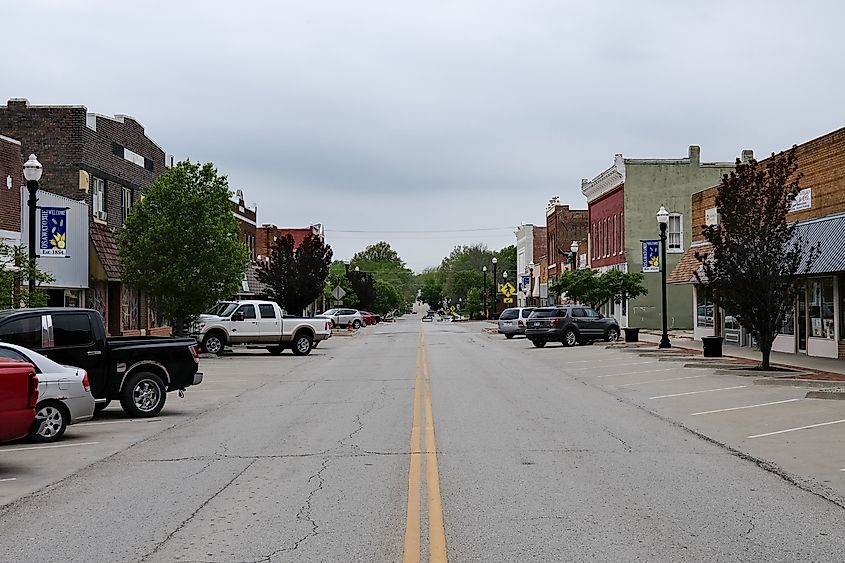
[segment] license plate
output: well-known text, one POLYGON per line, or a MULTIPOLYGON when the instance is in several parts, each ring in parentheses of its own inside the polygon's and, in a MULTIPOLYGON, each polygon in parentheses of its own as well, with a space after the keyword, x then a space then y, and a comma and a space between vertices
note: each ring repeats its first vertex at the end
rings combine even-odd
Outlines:
POLYGON ((538 327, 542 324, 540 322, 536 321, 534 322, 532 322, 531 325, 533 327, 538 327))

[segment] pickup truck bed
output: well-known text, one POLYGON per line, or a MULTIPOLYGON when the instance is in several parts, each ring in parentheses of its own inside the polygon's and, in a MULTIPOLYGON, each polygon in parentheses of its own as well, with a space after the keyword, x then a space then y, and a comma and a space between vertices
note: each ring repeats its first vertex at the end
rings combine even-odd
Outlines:
POLYGON ((0 358, 0 443, 14 440, 24 437, 30 433, 35 417, 35 408, 38 396, 38 382, 34 368, 31 364, 0 358))

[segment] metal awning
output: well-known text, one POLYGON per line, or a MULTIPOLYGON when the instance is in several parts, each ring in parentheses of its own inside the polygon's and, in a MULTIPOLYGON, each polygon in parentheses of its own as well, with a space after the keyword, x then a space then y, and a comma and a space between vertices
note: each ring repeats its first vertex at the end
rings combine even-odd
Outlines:
MULTIPOLYGON (((841 272, 845 271, 845 213, 818 219, 804 221, 796 225, 795 236, 802 238, 808 247, 819 246, 819 255, 806 273, 815 274, 841 272)), ((806 254, 798 271, 804 275, 807 262, 806 254)))

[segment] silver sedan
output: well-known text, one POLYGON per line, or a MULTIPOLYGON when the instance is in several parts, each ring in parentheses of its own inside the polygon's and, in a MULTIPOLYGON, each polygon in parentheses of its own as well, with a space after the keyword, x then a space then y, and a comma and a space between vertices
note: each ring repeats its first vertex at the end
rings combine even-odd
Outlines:
POLYGON ((36 420, 29 438, 39 442, 52 442, 60 439, 69 425, 93 418, 95 401, 90 391, 87 374, 83 369, 63 366, 42 355, 21 346, 0 342, 0 356, 29 363, 35 366, 39 382, 38 389, 38 401, 36 407, 36 420))

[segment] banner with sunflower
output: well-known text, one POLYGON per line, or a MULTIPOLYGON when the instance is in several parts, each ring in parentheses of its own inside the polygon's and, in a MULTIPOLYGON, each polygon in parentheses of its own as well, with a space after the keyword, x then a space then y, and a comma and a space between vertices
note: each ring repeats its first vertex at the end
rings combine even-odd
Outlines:
POLYGON ((659 246, 659 240, 642 240, 642 249, 643 263, 642 272, 660 272, 659 246))
POLYGON ((40 256, 67 256, 67 208, 49 207, 44 207, 40 209, 40 222, 38 247, 40 256))

